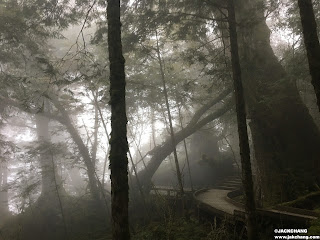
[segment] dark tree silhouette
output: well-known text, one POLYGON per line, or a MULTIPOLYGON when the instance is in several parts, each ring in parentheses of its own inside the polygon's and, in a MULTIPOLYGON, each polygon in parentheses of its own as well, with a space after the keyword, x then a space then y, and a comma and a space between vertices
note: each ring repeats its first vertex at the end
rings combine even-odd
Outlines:
POLYGON ((317 26, 313 9, 312 0, 298 0, 298 2, 300 13, 302 27, 304 39, 305 46, 306 48, 309 65, 309 69, 312 79, 312 84, 315 90, 316 95, 317 99, 317 104, 320 112, 320 48, 319 39, 317 35, 317 26))
POLYGON ((125 71, 124 67, 125 61, 122 52, 121 33, 120 10, 120 0, 108 0, 107 14, 108 26, 108 40, 110 69, 110 90, 111 120, 111 127, 112 129, 110 143, 111 148, 110 153, 111 186, 112 190, 112 236, 114 240, 125 240, 130 239, 129 225, 128 220, 128 189, 128 163, 127 154, 128 150, 127 133, 126 127, 127 123, 125 96, 125 87, 126 83, 125 78, 125 71))
POLYGON ((254 195, 251 165, 250 158, 250 152, 247 128, 245 104, 243 88, 242 84, 241 71, 239 56, 237 35, 235 13, 234 4, 233 0, 228 0, 228 18, 230 37, 231 54, 233 77, 235 96, 236 107, 236 111, 238 126, 239 142, 241 159, 242 173, 242 180, 244 189, 245 197, 245 208, 247 215, 247 222, 248 240, 257 240, 258 236, 256 220, 254 195))

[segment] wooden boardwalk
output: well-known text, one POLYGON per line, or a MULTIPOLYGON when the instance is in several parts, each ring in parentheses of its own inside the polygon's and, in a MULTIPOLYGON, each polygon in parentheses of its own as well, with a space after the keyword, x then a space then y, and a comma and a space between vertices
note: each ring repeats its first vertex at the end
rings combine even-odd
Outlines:
MULTIPOLYGON (((188 188, 184 189, 186 195, 192 197, 199 208, 213 215, 233 220, 245 222, 245 212, 244 205, 232 199, 238 194, 242 184, 242 182, 238 173, 232 175, 227 177, 215 186, 209 186, 205 189, 201 189, 194 192, 188 188)), ((276 207, 269 209, 257 209, 257 214, 258 218, 282 222, 293 222, 308 225, 313 220, 317 219, 320 215, 315 212, 301 209, 286 207, 276 207)), ((179 190, 173 187, 161 186, 155 186, 151 192, 151 194, 159 194, 168 198, 175 198, 179 197, 179 190)))
MULTIPOLYGON (((228 197, 228 193, 230 193, 230 190, 216 189, 209 189, 207 190, 202 190, 195 192, 194 197, 198 203, 200 208, 213 214, 228 218, 233 218, 240 221, 245 221, 245 212, 244 207, 242 204, 234 202, 233 200, 228 197)), ((257 209, 257 213, 258 217, 263 218, 269 218, 278 221, 286 221, 307 224, 311 221, 317 219, 318 217, 316 213, 306 210, 297 209, 293 208, 288 208, 284 209, 257 209)))
MULTIPOLYGON (((245 221, 245 212, 244 205, 235 201, 230 197, 239 190, 241 186, 241 182, 238 176, 231 176, 224 182, 214 188, 208 189, 204 189, 196 191, 193 196, 199 207, 215 215, 219 215, 223 217, 230 218, 241 221, 245 221)), ((260 219, 270 219, 283 222, 283 221, 300 223, 303 224, 309 224, 309 222, 316 219, 320 216, 315 212, 306 210, 287 207, 277 207, 269 209, 257 209, 257 214, 260 219)))
POLYGON ((230 191, 231 190, 215 189, 210 189, 206 190, 201 190, 197 192, 194 196, 196 200, 197 201, 201 204, 205 204, 209 207, 211 207, 213 212, 215 212, 215 210, 220 213, 224 213, 227 215, 233 215, 235 210, 241 211, 243 210, 242 208, 235 205, 226 200, 227 199, 227 195, 230 191))

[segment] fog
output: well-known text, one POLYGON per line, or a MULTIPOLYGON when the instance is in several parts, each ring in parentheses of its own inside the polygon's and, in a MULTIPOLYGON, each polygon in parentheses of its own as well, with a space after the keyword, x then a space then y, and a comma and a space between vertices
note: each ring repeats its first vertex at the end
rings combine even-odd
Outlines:
MULTIPOLYGON (((116 234, 122 228, 134 239, 252 239, 251 226, 261 230, 260 239, 273 239, 274 231, 269 229, 280 228, 277 218, 264 219, 259 211, 253 226, 248 219, 257 208, 265 210, 282 206, 308 210, 304 215, 317 216, 320 206, 317 199, 319 193, 320 119, 316 84, 304 33, 312 33, 311 29, 303 29, 298 3, 289 0, 239 1, 120 1, 121 41, 109 25, 113 16, 119 20, 116 12, 107 14, 107 1, 29 0, 6 0, 0 4, 0 240, 111 239, 130 239, 116 234), (224 194, 221 198, 241 209, 245 218, 240 219, 231 214, 234 221, 225 220, 227 211, 220 210, 211 193, 224 194), (124 56, 125 82, 121 82, 122 72, 114 68, 122 60, 110 61, 115 56, 124 56), (231 2, 234 2, 235 22, 230 21, 231 2), (232 26, 235 26, 237 52, 234 51, 232 26), (121 90, 125 95, 125 104, 120 97, 121 90), (238 75, 234 56, 238 56, 238 75), (127 216, 119 215, 123 211, 127 209, 127 216), (119 139, 123 132, 127 139, 119 139), (118 114, 123 107, 125 115, 118 114), (112 48, 113 39, 118 46, 112 48)), ((282 225, 310 229, 309 233, 320 234, 317 221, 300 224, 293 221, 282 225)), ((320 24, 320 4, 314 0, 312 5, 316 23, 320 24)), ((319 27, 313 36, 319 36, 319 27)))

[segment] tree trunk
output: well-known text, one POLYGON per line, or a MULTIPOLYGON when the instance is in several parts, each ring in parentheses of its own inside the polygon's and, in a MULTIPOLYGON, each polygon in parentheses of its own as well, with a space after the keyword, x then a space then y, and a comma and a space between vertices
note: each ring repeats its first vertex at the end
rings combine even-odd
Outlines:
POLYGON ((58 109, 62 116, 61 117, 53 116, 51 116, 62 124, 66 126, 67 129, 73 140, 77 146, 85 164, 86 165, 89 183, 89 187, 92 195, 95 200, 100 203, 101 198, 100 191, 98 187, 98 180, 96 177, 94 165, 88 149, 81 138, 77 130, 74 126, 67 111, 53 95, 47 96, 57 109, 58 109))
MULTIPOLYGON (((62 184, 62 179, 55 170, 54 162, 52 161, 53 155, 52 151, 50 150, 51 146, 51 138, 49 130, 49 118, 37 114, 35 115, 37 136, 39 144, 41 144, 39 148, 40 156, 40 162, 42 182, 42 187, 41 196, 48 198, 48 196, 58 196, 56 194, 65 195, 65 191, 62 184), (57 185, 58 183, 58 187, 59 193, 57 193, 57 185)), ((43 110, 48 110, 48 101, 44 99, 43 110)))
POLYGON ((97 99, 97 95, 94 95, 94 99, 95 98, 93 103, 94 107, 95 114, 94 123, 94 129, 93 138, 92 149, 91 153, 92 161, 95 169, 97 159, 96 159, 98 144, 98 139, 99 121, 99 115, 97 103, 98 104, 96 97, 97 99))
POLYGON ((317 32, 317 26, 313 9, 312 0, 298 0, 298 2, 300 13, 302 27, 304 39, 305 46, 306 48, 309 65, 309 70, 313 81, 311 81, 315 91, 317 99, 317 105, 320 112, 320 46, 318 37, 317 32))
POLYGON ((250 125, 253 141, 256 160, 261 173, 262 187, 264 202, 277 202, 295 198, 298 192, 304 190, 311 185, 318 173, 317 169, 320 155, 320 149, 313 146, 320 146, 320 134, 313 120, 301 99, 293 80, 287 78, 285 71, 274 54, 270 44, 270 31, 265 21, 264 14, 264 9, 260 7, 261 0, 250 1, 246 0, 236 1, 236 15, 239 26, 239 51, 242 61, 242 72, 245 95, 248 108, 248 116, 251 120, 250 125), (292 186, 291 181, 299 182, 299 184, 292 186))
POLYGON ((168 97, 167 89, 166 84, 164 71, 162 61, 163 61, 161 57, 158 39, 157 32, 156 30, 156 49, 160 70, 162 83, 166 106, 168 115, 169 127, 170 131, 171 143, 173 147, 173 151, 175 164, 177 177, 179 186, 180 194, 184 196, 184 192, 182 180, 180 168, 178 159, 176 147, 176 142, 173 127, 171 114, 168 97))
MULTIPOLYGON (((53 219, 59 213, 55 210, 60 210, 62 217, 64 228, 65 240, 67 237, 67 226, 65 220, 65 216, 63 208, 61 195, 62 196, 66 195, 62 182, 61 178, 56 171, 53 153, 51 149, 52 147, 51 142, 51 138, 49 130, 49 118, 36 114, 35 116, 36 122, 36 126, 38 141, 40 145, 38 148, 40 157, 40 162, 42 182, 42 189, 41 194, 38 200, 38 205, 45 217, 46 215, 49 219, 53 219)), ((55 230, 56 226, 56 223, 50 221, 49 225, 51 229, 55 230)), ((47 108, 48 104, 47 100, 45 100, 42 108, 47 108)))
POLYGON ((110 137, 107 129, 106 122, 104 120, 102 112, 100 107, 98 101, 97 95, 95 95, 94 97, 95 102, 95 106, 98 111, 100 118, 101 121, 106 135, 108 141, 107 146, 107 151, 106 156, 104 160, 103 169, 102 179, 101 183, 104 188, 105 183, 105 179, 106 167, 109 154, 110 150, 110 137))
MULTIPOLYGON (((98 187, 98 180, 96 177, 95 170, 89 151, 80 136, 77 130, 74 126, 68 113, 65 108, 61 105, 56 96, 49 94, 44 94, 44 96, 48 98, 58 110, 61 116, 51 114, 50 112, 46 112, 38 113, 38 115, 52 119, 56 120, 66 127, 70 135, 77 146, 86 166, 87 170, 88 177, 89 183, 89 187, 92 195, 95 200, 100 203, 101 198, 100 197, 100 191, 98 187)), ((0 96, 0 100, 10 105, 32 114, 35 112, 25 108, 24 103, 0 96)))
POLYGON ((110 92, 111 118, 111 130, 112 128, 110 143, 111 148, 110 153, 111 186, 112 192, 112 235, 114 240, 126 240, 130 239, 129 225, 128 220, 128 202, 129 198, 128 193, 129 189, 128 182, 128 163, 127 154, 128 150, 127 133, 126 127, 127 123, 125 96, 125 87, 126 83, 125 78, 125 71, 124 67, 125 61, 122 52, 121 33, 120 10, 120 0, 108 0, 107 14, 108 26, 108 41, 110 68, 110 92))
MULTIPOLYGON (((0 159, 0 215, 3 216, 7 215, 9 213, 8 194, 8 188, 7 184, 8 178, 8 169, 6 161, 0 159)), ((1 220, 0 222, 1 224, 1 220)))
POLYGON ((51 157, 49 148, 50 148, 49 124, 49 119, 45 117, 37 115, 35 117, 36 121, 36 125, 37 133, 38 140, 41 145, 40 148, 40 162, 41 170, 42 184, 42 188, 41 195, 44 196, 49 196, 55 193, 55 189, 54 176, 55 172, 51 162, 51 157))
MULTIPOLYGON (((189 155, 187 146, 186 141, 186 139, 183 139, 184 151, 185 151, 187 167, 188 169, 188 173, 190 182, 191 190, 193 191, 194 189, 192 180, 191 167, 190 169, 189 155)), ((179 121, 181 129, 181 130, 185 129, 183 127, 181 111, 179 104, 178 107, 177 105, 178 111, 179 121)))
POLYGON ((231 54, 233 77, 234 86, 235 94, 236 110, 238 126, 239 142, 241 160, 242 172, 242 179, 244 191, 245 199, 245 208, 247 216, 247 224, 248 240, 258 240, 258 233, 256 221, 256 213, 254 197, 252 174, 251 167, 250 156, 250 152, 247 128, 246 117, 245 103, 242 83, 240 61, 239 59, 238 46, 235 13, 234 4, 233 0, 228 0, 228 18, 230 38, 231 54))
MULTIPOLYGON (((151 135, 152 139, 153 147, 156 147, 157 143, 156 145, 156 137, 155 122, 155 117, 154 110, 151 106, 150 112, 151 110, 151 127, 152 131, 151 135)), ((152 145, 150 142, 150 146, 152 145)))

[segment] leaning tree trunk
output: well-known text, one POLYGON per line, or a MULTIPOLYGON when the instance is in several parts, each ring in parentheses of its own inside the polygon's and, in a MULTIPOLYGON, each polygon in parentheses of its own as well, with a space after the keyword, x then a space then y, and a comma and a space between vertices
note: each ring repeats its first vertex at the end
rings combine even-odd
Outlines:
POLYGON ((227 95, 229 95, 230 91, 229 89, 223 91, 220 95, 211 101, 206 104, 197 111, 192 118, 185 128, 175 133, 175 145, 172 145, 171 137, 168 136, 166 140, 161 144, 151 150, 148 154, 152 156, 145 169, 139 171, 138 176, 145 191, 150 191, 151 181, 152 177, 164 159, 168 156, 174 151, 174 147, 186 138, 194 133, 203 127, 210 122, 220 117, 225 113, 231 109, 233 103, 230 99, 225 102, 221 107, 210 113, 207 116, 203 117, 204 114, 208 112, 210 108, 217 104, 223 99, 227 98, 227 95))
POLYGON ((47 96, 53 104, 59 111, 61 115, 61 117, 53 116, 49 116, 58 121, 66 127, 70 135, 77 146, 80 153, 86 166, 87 170, 89 187, 93 198, 98 204, 101 204, 101 191, 98 186, 99 186, 99 183, 97 177, 96 179, 96 174, 94 165, 88 149, 82 139, 77 130, 73 124, 71 119, 67 111, 60 103, 57 98, 53 95, 48 95, 50 96, 47 96))
POLYGON ((314 146, 320 146, 320 134, 313 120, 301 99, 293 79, 289 79, 270 46, 270 31, 266 23, 262 6, 260 0, 251 1, 247 0, 236 1, 236 16, 239 23, 239 50, 242 61, 242 70, 245 95, 248 106, 248 114, 251 121, 250 125, 253 141, 256 160, 262 174, 262 189, 264 197, 263 202, 282 201, 295 198, 300 189, 305 189, 311 185, 318 174, 320 148, 314 146), (293 186, 292 181, 299 182, 293 186))
POLYGON ((258 233, 256 219, 256 213, 254 196, 252 174, 250 158, 250 152, 248 134, 247 130, 246 115, 244 95, 242 83, 241 70, 238 49, 238 45, 235 14, 234 4, 233 0, 228 0, 228 17, 229 29, 230 41, 231 53, 232 67, 234 87, 235 93, 236 111, 238 126, 239 143, 241 159, 242 173, 242 179, 244 191, 245 199, 245 208, 247 216, 247 224, 248 240, 258 240, 258 233))
POLYGON ((120 10, 120 0, 108 0, 107 14, 108 26, 108 40, 110 69, 110 90, 111 120, 111 130, 112 128, 110 143, 111 150, 110 151, 111 188, 112 192, 112 235, 114 240, 126 240, 130 239, 129 225, 128 220, 128 202, 129 198, 128 193, 129 188, 128 183, 128 163, 127 154, 128 150, 127 133, 126 127, 127 123, 125 96, 125 87, 126 83, 125 78, 125 71, 124 67, 125 61, 122 52, 121 33, 120 10))
POLYGON ((298 2, 300 13, 301 21, 303 32, 305 46, 306 48, 309 65, 309 69, 312 79, 312 84, 315 90, 316 95, 317 99, 317 105, 320 112, 320 46, 318 37, 317 32, 317 26, 313 9, 312 0, 298 0, 298 2))

